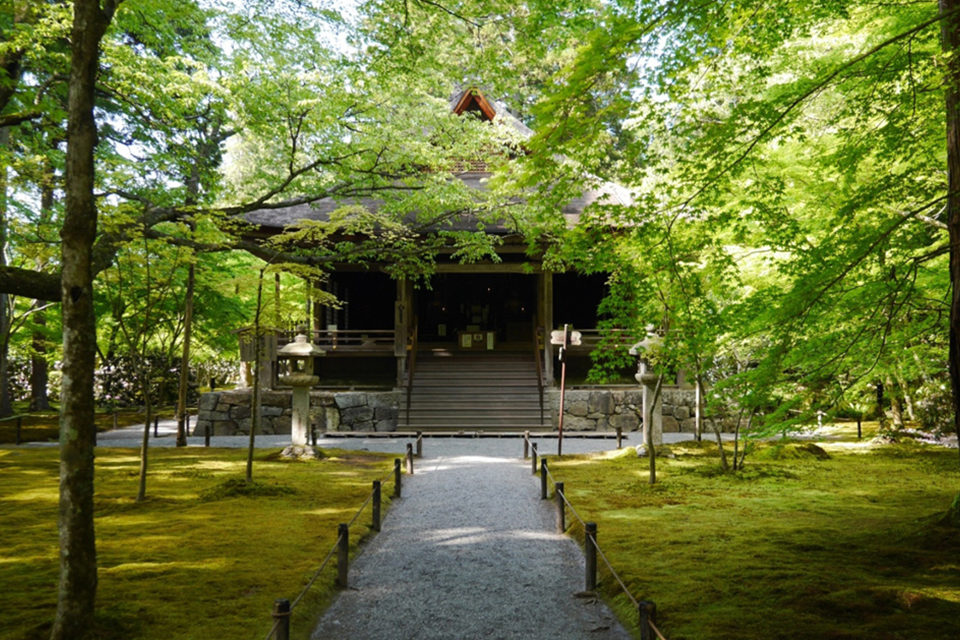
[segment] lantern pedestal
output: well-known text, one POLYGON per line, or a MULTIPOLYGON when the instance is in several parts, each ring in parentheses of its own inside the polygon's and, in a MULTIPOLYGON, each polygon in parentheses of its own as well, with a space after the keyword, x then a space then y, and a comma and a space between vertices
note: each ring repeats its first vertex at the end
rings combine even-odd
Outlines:
POLYGON ((651 373, 642 373, 635 376, 638 382, 642 383, 643 429, 643 442, 659 446, 663 444, 662 416, 662 405, 660 395, 656 393, 656 387, 659 376, 651 373))
POLYGON ((310 388, 319 382, 319 377, 304 373, 294 373, 280 378, 280 382, 292 387, 291 444, 296 445, 307 445, 311 428, 310 419, 310 388))

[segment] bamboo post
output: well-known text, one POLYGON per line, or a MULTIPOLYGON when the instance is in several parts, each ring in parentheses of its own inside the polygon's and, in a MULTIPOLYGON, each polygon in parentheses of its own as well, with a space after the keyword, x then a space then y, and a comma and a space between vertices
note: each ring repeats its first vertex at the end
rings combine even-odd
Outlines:
POLYGON ((407 443, 406 448, 406 453, 405 457, 406 461, 406 472, 411 475, 415 474, 414 473, 413 456, 413 446, 411 443, 407 443))
POLYGON ((349 552, 349 528, 347 524, 342 523, 338 525, 338 536, 339 540, 338 549, 338 569, 337 586, 341 588, 348 588, 349 552))
POLYGON ((289 640, 290 632, 290 619, 291 611, 290 600, 283 598, 275 599, 272 615, 275 621, 274 625, 276 630, 274 637, 277 640, 289 640))
POLYGON ((423 449, 423 435, 421 431, 418 431, 416 435, 416 457, 422 457, 423 449))
POLYGON ((640 634, 641 640, 656 640, 656 637, 650 625, 652 621, 655 625, 655 617, 656 607, 654 602, 650 601, 639 601, 638 607, 640 634))
POLYGON ((557 525, 558 533, 564 533, 566 529, 565 520, 564 487, 564 482, 555 482, 555 496, 557 511, 557 525))
POLYGON ((523 441, 523 459, 525 460, 529 457, 530 433, 529 431, 525 431, 523 441))
POLYGON ((547 480, 548 468, 546 459, 541 459, 540 472, 541 496, 542 501, 547 499, 547 480))
POLYGON ((536 443, 531 443, 531 459, 532 473, 535 474, 537 473, 537 467, 538 451, 536 443))
POLYGON ((593 522, 586 522, 585 527, 584 554, 585 554, 585 591, 595 591, 597 583, 597 552, 596 547, 597 525, 593 522))
POLYGON ((401 497, 401 459, 394 459, 394 480, 395 484, 394 491, 394 497, 399 498, 401 497))
POLYGON ((375 531, 381 531, 381 482, 376 479, 373 483, 372 516, 372 523, 371 528, 375 531))

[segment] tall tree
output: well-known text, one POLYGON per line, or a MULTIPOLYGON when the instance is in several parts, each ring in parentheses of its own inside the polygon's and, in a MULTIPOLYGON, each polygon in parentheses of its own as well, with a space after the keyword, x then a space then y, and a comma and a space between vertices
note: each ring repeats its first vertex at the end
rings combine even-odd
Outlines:
POLYGON ((960 58, 960 0, 939 0, 939 7, 942 15, 941 32, 942 46, 946 59, 947 70, 945 88, 945 112, 947 160, 947 191, 946 212, 950 251, 949 271, 951 288, 950 309, 949 364, 954 415, 953 423, 955 432, 960 439, 960 58))
POLYGON ((93 505, 95 427, 93 384, 96 348, 96 325, 93 308, 93 250, 97 227, 97 208, 94 190, 94 151, 97 141, 97 128, 93 112, 101 40, 121 0, 75 0, 71 36, 66 169, 66 211, 61 235, 62 245, 61 289, 62 293, 63 351, 60 426, 60 500, 59 505, 60 575, 56 613, 50 640, 70 640, 87 637, 92 631, 97 578, 97 568, 93 505))

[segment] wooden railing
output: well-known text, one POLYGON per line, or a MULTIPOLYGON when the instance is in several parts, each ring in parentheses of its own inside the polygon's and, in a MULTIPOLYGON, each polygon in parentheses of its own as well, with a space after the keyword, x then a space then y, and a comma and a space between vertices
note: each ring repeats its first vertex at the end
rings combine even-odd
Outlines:
MULTIPOLYGON (((393 329, 351 330, 339 330, 315 329, 310 332, 310 337, 312 342, 329 353, 334 352, 367 353, 393 353, 394 347, 395 333, 393 329)), ((278 346, 292 342, 297 332, 294 330, 280 332, 278 336, 278 346)))
POLYGON ((611 344, 617 348, 621 348, 628 349, 644 337, 635 335, 631 332, 621 329, 600 329, 593 328, 589 329, 577 329, 581 335, 581 344, 578 346, 571 347, 571 351, 591 351, 597 347, 605 337, 608 340, 607 344, 611 344))

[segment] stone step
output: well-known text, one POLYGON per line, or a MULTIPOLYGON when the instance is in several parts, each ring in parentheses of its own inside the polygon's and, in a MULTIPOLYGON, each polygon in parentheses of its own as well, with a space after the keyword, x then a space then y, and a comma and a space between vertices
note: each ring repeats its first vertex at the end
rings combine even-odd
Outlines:
POLYGON ((410 403, 409 410, 401 412, 401 424, 413 428, 433 430, 472 430, 497 431, 545 429, 541 423, 540 394, 532 354, 448 353, 442 357, 419 353, 409 397, 410 403))

